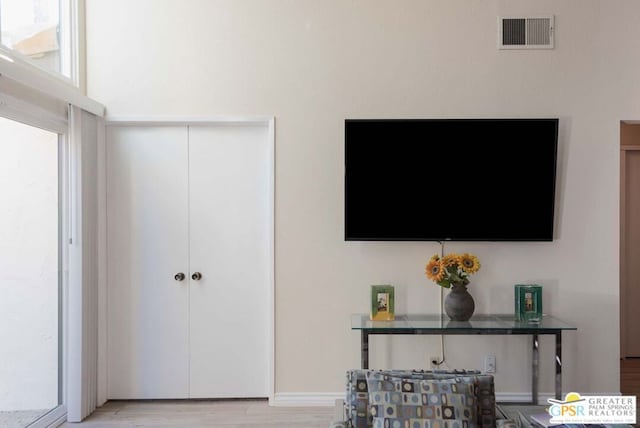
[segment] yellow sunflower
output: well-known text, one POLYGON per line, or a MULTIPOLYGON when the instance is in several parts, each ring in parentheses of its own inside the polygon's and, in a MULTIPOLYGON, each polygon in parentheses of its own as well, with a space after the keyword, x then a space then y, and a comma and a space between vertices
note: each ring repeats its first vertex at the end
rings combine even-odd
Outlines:
POLYGON ((445 267, 447 267, 455 265, 459 262, 459 256, 455 254, 448 254, 443 257, 442 262, 445 267))
POLYGON ((438 261, 440 258, 441 257, 437 254, 434 254, 430 259, 430 261, 438 261))
POLYGON ((428 263, 425 270, 426 272, 426 276, 431 280, 437 283, 443 279, 445 274, 445 270, 441 260, 435 260, 432 258, 428 263))
POLYGON ((467 273, 471 274, 477 272, 481 266, 478 258, 474 255, 467 253, 463 253, 459 258, 459 263, 462 269, 467 273))

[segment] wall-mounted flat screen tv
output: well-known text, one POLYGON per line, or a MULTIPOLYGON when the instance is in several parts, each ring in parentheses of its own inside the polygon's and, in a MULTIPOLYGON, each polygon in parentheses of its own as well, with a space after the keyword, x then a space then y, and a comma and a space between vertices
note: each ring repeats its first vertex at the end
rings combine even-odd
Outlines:
POLYGON ((345 119, 345 241, 552 241, 554 236, 554 215, 558 134, 558 118, 490 118, 486 119, 345 119))

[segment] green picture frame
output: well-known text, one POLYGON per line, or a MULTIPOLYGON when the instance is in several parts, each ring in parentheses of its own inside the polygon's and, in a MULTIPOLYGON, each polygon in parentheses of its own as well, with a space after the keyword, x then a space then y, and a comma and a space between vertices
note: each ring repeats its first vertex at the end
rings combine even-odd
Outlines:
POLYGON ((542 317, 542 286, 534 284, 515 284, 515 313, 517 321, 523 321, 537 323, 541 321, 542 317))
POLYGON ((391 321, 395 319, 395 305, 394 286, 386 284, 384 285, 371 285, 370 319, 376 321, 391 321))

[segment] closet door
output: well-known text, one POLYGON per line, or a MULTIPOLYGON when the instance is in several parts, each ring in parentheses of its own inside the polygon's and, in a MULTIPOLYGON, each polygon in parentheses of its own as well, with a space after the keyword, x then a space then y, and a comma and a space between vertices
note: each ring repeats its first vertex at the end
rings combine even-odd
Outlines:
POLYGON ((187 398, 189 393, 189 313, 188 246, 188 160, 187 127, 108 126, 107 131, 107 214, 108 266, 108 399, 143 398, 187 398), (173 277, 183 272, 186 278, 180 282, 173 277))
POLYGON ((269 294, 271 253, 270 226, 270 182, 271 178, 268 127, 264 125, 227 125, 216 126, 189 126, 190 274, 201 273, 201 279, 191 281, 190 310, 191 353, 190 358, 190 386, 192 398, 249 397, 266 397, 268 393, 269 294))

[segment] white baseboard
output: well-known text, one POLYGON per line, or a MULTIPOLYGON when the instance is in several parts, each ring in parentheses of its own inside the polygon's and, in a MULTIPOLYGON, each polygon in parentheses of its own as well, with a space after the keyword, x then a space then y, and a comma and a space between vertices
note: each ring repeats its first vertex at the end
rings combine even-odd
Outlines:
MULTIPOLYGON (((345 392, 337 392, 333 393, 276 393, 270 405, 278 407, 331 407, 335 406, 337 400, 344 400, 345 396, 345 392)), ((531 399, 531 393, 496 393, 496 402, 517 402, 528 403, 531 399)), ((538 397, 538 402, 542 405, 546 404, 548 398, 555 398, 555 394, 551 393, 540 393, 538 397)))
POLYGON ((344 400, 345 396, 345 392, 337 392, 335 393, 276 393, 271 403, 272 406, 283 407, 334 407, 336 403, 336 400, 344 400))
MULTIPOLYGON (((499 402, 528 403, 531 401, 531 393, 510 393, 496 393, 496 402, 501 403, 499 402)), ((549 398, 555 398, 555 393, 538 393, 538 405, 546 405, 549 398)))

